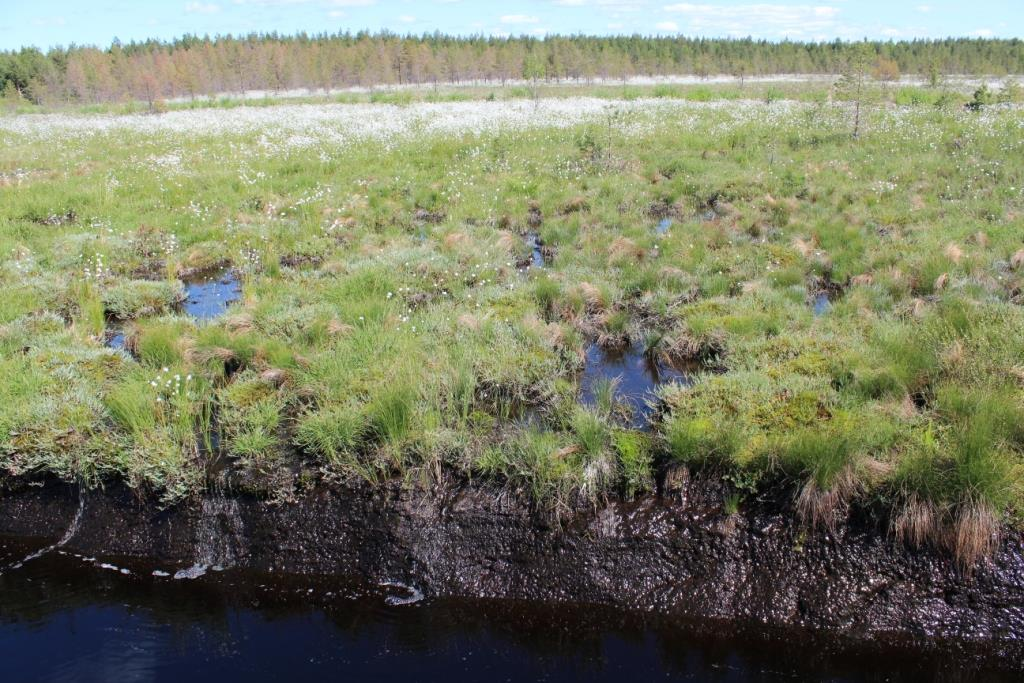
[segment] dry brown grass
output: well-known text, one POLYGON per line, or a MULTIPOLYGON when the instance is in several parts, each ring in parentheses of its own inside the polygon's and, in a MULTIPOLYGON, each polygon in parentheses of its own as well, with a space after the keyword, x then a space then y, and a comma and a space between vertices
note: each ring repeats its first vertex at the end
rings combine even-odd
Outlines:
POLYGON ((274 386, 277 387, 283 386, 289 379, 288 373, 284 370, 276 368, 268 368, 261 373, 260 376, 261 381, 274 386))
POLYGON ((813 478, 808 478, 797 497, 796 508, 798 518, 805 524, 813 528, 824 528, 833 533, 838 525, 847 518, 850 502, 860 488, 860 483, 852 467, 847 467, 839 475, 831 488, 822 489, 813 478))
POLYGON ((714 358, 721 358, 725 353, 725 343, 723 337, 716 335, 710 335, 700 338, 694 336, 686 332, 678 332, 666 338, 659 348, 658 353, 661 359, 671 365, 682 367, 695 363, 705 362, 714 358))
POLYGON ((481 322, 476 316, 468 313, 460 315, 457 319, 457 323, 459 327, 473 331, 479 330, 481 322))
POLYGON ((958 265, 964 256, 964 250, 951 241, 946 247, 944 251, 945 256, 958 265))
POLYGON ((560 212, 562 215, 566 215, 588 211, 589 211, 590 207, 585 197, 581 196, 576 196, 561 207, 560 212))
POLYGON ((961 506, 953 528, 950 540, 951 550, 962 569, 969 570, 981 560, 992 556, 998 548, 1001 538, 1001 526, 999 518, 989 506, 980 502, 972 502, 961 506))
POLYGON ((553 454, 555 459, 563 459, 580 453, 582 449, 577 445, 569 445, 558 450, 553 454))
POLYGON ((792 246, 802 257, 807 258, 814 254, 816 247, 813 239, 809 240, 805 240, 801 238, 794 238, 792 242, 792 246))
POLYGON ((466 246, 470 243, 470 238, 464 234, 459 232, 454 232, 445 236, 443 240, 444 248, 451 251, 453 250, 457 250, 466 246))
POLYGON ((874 278, 872 274, 868 273, 864 273, 853 277, 851 280, 851 283, 856 286, 868 286, 874 283, 874 278))
POLYGON ((184 356, 189 362, 197 364, 203 364, 214 360, 223 362, 227 362, 235 359, 236 355, 233 350, 225 347, 191 347, 185 352, 184 356))
POLYGON ((942 361, 947 367, 954 368, 963 365, 967 359, 966 351, 961 340, 955 340, 945 348, 941 355, 942 361))
POLYGON ((619 264, 631 262, 636 263, 642 262, 646 255, 645 250, 640 247, 630 239, 621 236, 612 241, 608 249, 609 260, 609 264, 619 264))
POLYGON ((941 537, 942 526, 940 513, 931 502, 920 499, 915 495, 911 495, 905 503, 899 513, 892 520, 892 528, 898 542, 911 547, 922 547, 928 544, 935 544, 941 537))
POLYGON ((518 253, 522 246, 522 241, 516 236, 509 231, 505 230, 499 231, 499 236, 497 240, 497 245, 499 250, 512 254, 518 253))
POLYGON ((554 322, 546 323, 532 313, 524 316, 522 320, 524 327, 545 340, 548 344, 554 348, 563 348, 567 340, 565 331, 561 325, 554 322))
POLYGON ((332 336, 345 336, 353 332, 355 328, 351 325, 345 323, 337 319, 332 319, 327 326, 327 332, 332 336))
POLYGON ((607 308, 608 302, 602 290, 596 286, 588 282, 580 282, 578 288, 589 312, 594 313, 601 312, 607 308))
POLYGON ((228 316, 225 320, 225 327, 232 333, 248 332, 254 330, 254 320, 251 314, 242 312, 228 316))
POLYGON ((762 280, 754 280, 743 282, 741 286, 741 290, 744 295, 753 294, 764 291, 767 289, 766 283, 762 280))
POLYGON ((911 494, 891 523, 891 527, 898 542, 916 548, 928 546, 944 549, 951 553, 961 570, 970 573, 978 563, 995 555, 1001 541, 1002 525, 999 517, 991 507, 983 502, 971 501, 959 505, 955 513, 941 510, 932 502, 911 494))
POLYGON ((928 304, 924 299, 918 298, 914 298, 911 302, 910 309, 911 315, 915 318, 923 318, 927 312, 928 304))

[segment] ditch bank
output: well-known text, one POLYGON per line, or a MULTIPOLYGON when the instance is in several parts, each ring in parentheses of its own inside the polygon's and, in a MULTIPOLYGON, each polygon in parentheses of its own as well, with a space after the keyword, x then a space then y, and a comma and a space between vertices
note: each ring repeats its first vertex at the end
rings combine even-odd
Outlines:
POLYGON ((16 485, 0 492, 0 534, 63 543, 67 550, 102 556, 144 558, 170 566, 223 565, 265 572, 343 576, 376 583, 399 582, 429 596, 496 598, 551 603, 599 604, 684 618, 835 636, 845 642, 962 652, 965 656, 1024 671, 1024 540, 1019 532, 1006 535, 996 556, 965 575, 944 554, 900 548, 865 519, 855 519, 834 534, 804 530, 778 501, 752 502, 737 514, 723 516, 716 484, 683 474, 661 495, 569 512, 556 519, 538 512, 521 497, 482 485, 452 482, 425 490, 393 482, 375 486, 359 483, 317 486, 288 504, 273 504, 245 495, 208 496, 167 509, 119 484, 79 494, 77 487, 50 481, 16 485))

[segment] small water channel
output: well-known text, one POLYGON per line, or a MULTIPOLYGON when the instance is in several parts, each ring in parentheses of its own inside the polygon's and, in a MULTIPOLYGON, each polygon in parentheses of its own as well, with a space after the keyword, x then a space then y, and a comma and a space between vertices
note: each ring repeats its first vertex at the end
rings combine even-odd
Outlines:
POLYGON ((826 292, 820 292, 814 298, 812 304, 812 309, 815 317, 820 317, 828 313, 832 306, 829 296, 826 292))
POLYGON ((536 268, 543 268, 546 264, 543 252, 543 243, 537 233, 529 233, 526 237, 527 244, 531 250, 531 267, 536 268))
MULTIPOLYGON (((724 682, 829 681, 1014 680, 1001 670, 971 669, 953 656, 926 656, 899 649, 856 650, 800 633, 762 631, 706 622, 698 623, 583 605, 547 605, 510 601, 418 598, 417 589, 391 580, 374 585, 353 581, 224 570, 173 578, 183 568, 154 566, 117 558, 84 557, 59 548, 0 576, 0 650, 4 681, 64 683, 122 681, 172 682, 279 681, 445 681, 452 683, 483 681, 713 681, 724 682)), ((0 565, 34 550, 23 540, 0 537, 0 565)))

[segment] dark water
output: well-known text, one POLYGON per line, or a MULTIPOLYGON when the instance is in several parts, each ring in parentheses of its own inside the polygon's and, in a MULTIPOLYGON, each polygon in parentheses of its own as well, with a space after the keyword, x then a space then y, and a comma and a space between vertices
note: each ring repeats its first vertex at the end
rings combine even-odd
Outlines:
POLYGON ((241 298, 241 284, 236 273, 230 269, 217 269, 183 280, 186 291, 186 300, 184 306, 186 312, 198 319, 205 320, 217 317, 225 313, 229 305, 241 298))
POLYGON ((638 427, 646 425, 653 411, 651 403, 658 386, 668 383, 689 384, 691 380, 688 374, 664 364, 649 360, 636 345, 622 351, 605 351, 595 343, 587 348, 583 373, 580 382, 582 404, 589 406, 595 405, 595 393, 603 379, 617 382, 614 394, 617 402, 627 404, 632 412, 631 426, 638 427))
MULTIPOLYGON (((232 572, 209 572, 193 581, 153 575, 153 567, 101 558, 83 558, 57 550, 0 575, 0 679, 6 682, 139 681, 443 681, 450 683, 477 681, 764 681, 1013 680, 997 672, 960 670, 945 657, 929 657, 898 651, 858 652, 789 635, 738 631, 733 628, 688 624, 590 607, 538 606, 506 601, 427 600, 404 606, 389 604, 389 597, 409 595, 398 588, 374 589, 318 579, 232 572)), ((0 566, 6 567, 35 548, 0 537, 0 566)))

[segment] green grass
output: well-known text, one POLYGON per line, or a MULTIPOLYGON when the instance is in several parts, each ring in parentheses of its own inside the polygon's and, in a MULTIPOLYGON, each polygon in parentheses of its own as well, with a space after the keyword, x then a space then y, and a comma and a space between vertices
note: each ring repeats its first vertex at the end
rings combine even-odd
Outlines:
MULTIPOLYGON (((854 142, 848 114, 809 87, 791 87, 781 94, 797 102, 605 114, 586 125, 483 132, 310 146, 259 134, 70 133, 58 144, 0 132, 0 425, 0 466, 8 477, 49 473, 95 482, 111 476, 159 491, 169 503, 202 489, 215 433, 223 455, 267 496, 299 470, 329 479, 435 476, 444 470, 522 491, 555 510, 613 495, 631 498, 652 491, 660 469, 677 465, 705 469, 728 484, 726 507, 736 513, 763 487, 782 487, 807 525, 834 529, 854 505, 878 513, 905 541, 948 547, 967 563, 993 549, 989 540, 1024 516, 1024 256, 1024 161, 1020 109, 987 108, 977 114, 941 104, 931 89, 889 89, 884 96, 906 107, 865 106, 863 135, 854 142), (592 408, 579 405, 578 386, 585 350, 594 341, 612 347, 636 344, 649 359, 690 369, 693 386, 663 386, 648 430, 625 429, 611 383, 598 387, 592 408), (242 275, 244 297, 221 317, 201 324, 182 313, 180 274, 226 263, 242 275), (535 231, 554 255, 542 269, 516 270, 535 231), (127 352, 103 348, 103 337, 117 324, 128 334, 127 352), (827 290, 833 303, 826 315, 813 315, 813 296, 827 290), (173 376, 192 377, 186 390, 166 388, 173 376), (667 212, 674 222, 664 236, 654 229, 667 212)), ((742 89, 695 86, 541 88, 543 98, 569 94, 690 101, 777 98, 762 84, 742 89)), ((529 91, 441 89, 432 99, 531 97, 529 91)), ((406 107, 422 98, 414 92, 351 96, 406 107)))

